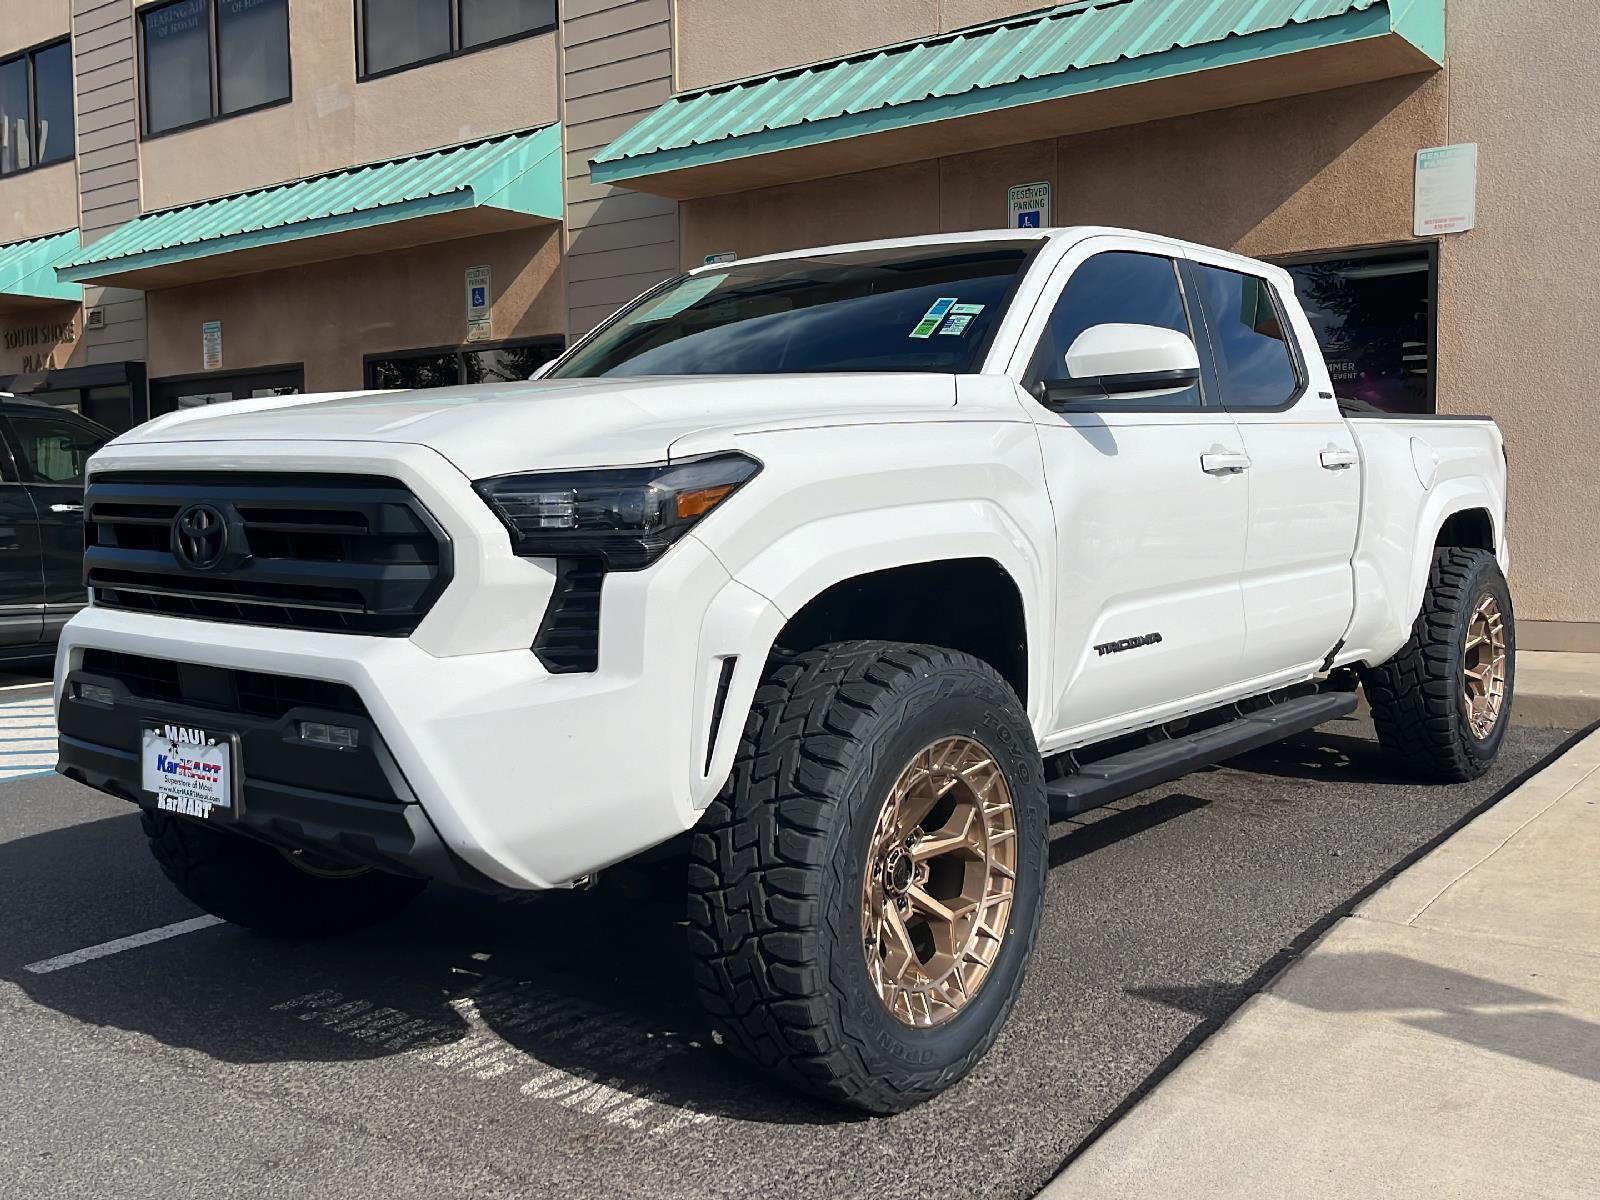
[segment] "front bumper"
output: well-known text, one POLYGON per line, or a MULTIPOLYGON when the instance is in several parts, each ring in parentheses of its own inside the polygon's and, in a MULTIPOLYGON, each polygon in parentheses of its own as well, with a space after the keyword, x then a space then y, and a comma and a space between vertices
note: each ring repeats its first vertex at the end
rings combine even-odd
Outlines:
MULTIPOLYGON (((297 631, 191 620, 91 607, 72 619, 62 637, 56 671, 63 772, 137 803, 154 803, 139 790, 135 730, 142 715, 241 732, 242 832, 341 853, 385 867, 471 884, 525 888, 560 886, 692 828, 725 776, 737 737, 736 716, 721 733, 709 765, 714 696, 723 658, 740 656, 725 711, 742 714, 782 616, 768 601, 731 580, 714 556, 691 536, 648 571, 608 576, 602 607, 600 668, 589 674, 549 675, 529 648, 438 656, 412 640, 297 631), (287 736, 286 728, 251 729, 241 714, 202 705, 163 708, 126 696, 106 710, 74 695, 86 651, 95 648, 167 661, 346 685, 360 699, 392 796, 357 795, 349 783, 327 785, 283 769, 259 748, 287 736)), ((282 717, 352 724, 345 716, 290 714, 282 717)))

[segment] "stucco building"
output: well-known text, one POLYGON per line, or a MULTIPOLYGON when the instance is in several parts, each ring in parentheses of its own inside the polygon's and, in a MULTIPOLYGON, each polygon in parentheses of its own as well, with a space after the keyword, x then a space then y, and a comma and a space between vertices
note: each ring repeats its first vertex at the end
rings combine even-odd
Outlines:
POLYGON ((518 377, 653 282, 711 259, 836 241, 1033 222, 1131 225, 1290 264, 1340 383, 1354 396, 1400 411, 1489 412, 1506 428, 1513 470, 1511 530, 1524 646, 1600 650, 1600 579, 1590 529, 1600 510, 1600 420, 1590 410, 1579 357, 1600 340, 1599 106, 1588 61, 1600 15, 1578 0, 1089 0, 1043 7, 1033 0, 462 0, 0 0, 0 331, 0 389, 24 390, 119 425, 167 408, 263 392, 409 386, 518 377))

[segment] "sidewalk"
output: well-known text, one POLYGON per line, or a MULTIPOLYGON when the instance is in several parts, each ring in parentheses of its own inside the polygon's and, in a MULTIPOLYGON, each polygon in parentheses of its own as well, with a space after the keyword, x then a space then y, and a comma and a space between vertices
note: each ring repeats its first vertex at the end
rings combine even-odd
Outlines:
POLYGON ((1046 1200, 1150 1197, 1165 1200, 1415 1197, 1528 1198, 1600 1197, 1600 732, 1595 732, 1359 906, 1233 1018, 1044 1190, 1046 1200))
POLYGON ((1600 719, 1600 655, 1562 652, 1539 652, 1522 650, 1517 653, 1517 674, 1513 704, 1514 723, 1542 728, 1569 729, 1584 728, 1600 719))

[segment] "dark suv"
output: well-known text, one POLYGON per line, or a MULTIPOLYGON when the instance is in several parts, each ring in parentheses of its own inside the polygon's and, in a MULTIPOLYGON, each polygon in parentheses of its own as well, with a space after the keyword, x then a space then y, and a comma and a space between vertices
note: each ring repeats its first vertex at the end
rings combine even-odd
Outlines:
POLYGON ((0 398, 0 662, 50 656, 63 625, 87 600, 82 578, 84 544, 83 485, 86 460, 115 435, 111 430, 71 412, 12 398, 0 398))

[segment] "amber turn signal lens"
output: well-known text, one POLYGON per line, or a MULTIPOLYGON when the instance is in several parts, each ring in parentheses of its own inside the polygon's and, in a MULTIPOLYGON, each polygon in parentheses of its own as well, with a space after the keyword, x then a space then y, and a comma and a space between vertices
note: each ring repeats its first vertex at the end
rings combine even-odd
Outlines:
POLYGON ((693 519, 704 515, 732 493, 734 485, 718 485, 712 487, 681 493, 676 500, 676 515, 681 520, 693 519))

